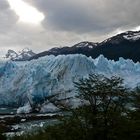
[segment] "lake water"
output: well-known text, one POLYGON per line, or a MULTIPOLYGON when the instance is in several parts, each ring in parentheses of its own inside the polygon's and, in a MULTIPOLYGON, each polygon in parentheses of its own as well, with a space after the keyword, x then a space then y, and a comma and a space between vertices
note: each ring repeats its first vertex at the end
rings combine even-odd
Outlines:
POLYGON ((0 108, 0 124, 7 126, 8 126, 8 131, 3 134, 5 134, 9 137, 16 135, 22 135, 24 133, 30 133, 34 132, 34 133, 38 131, 39 129, 43 129, 43 127, 48 127, 46 126, 52 125, 58 123, 58 121, 57 116, 61 114, 62 116, 62 113, 54 113, 38 114, 20 114, 22 115, 16 114, 16 108, 0 108), (9 132, 9 128, 10 126, 10 130, 9 132), (16 121, 17 120, 19 121, 16 121))
POLYGON ((11 114, 16 114, 17 108, 4 108, 0 107, 0 115, 11 114))

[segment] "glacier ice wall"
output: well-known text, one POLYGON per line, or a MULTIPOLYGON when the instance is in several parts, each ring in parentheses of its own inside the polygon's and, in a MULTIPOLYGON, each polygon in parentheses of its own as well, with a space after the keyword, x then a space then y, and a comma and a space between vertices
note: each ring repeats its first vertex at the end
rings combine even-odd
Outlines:
POLYGON ((117 61, 108 60, 102 55, 95 59, 78 54, 74 55, 46 56, 35 60, 24 62, 2 61, 0 61, 0 105, 21 106, 25 104, 30 101, 30 103, 34 102, 38 102, 43 99, 49 95, 60 93, 60 98, 65 98, 72 97, 76 94, 74 86, 72 81, 76 81, 80 78, 89 76, 87 74, 98 73, 103 74, 109 76, 115 75, 123 78, 126 86, 133 87, 137 86, 140 82, 140 63, 135 63, 131 60, 126 60, 121 58, 117 61))

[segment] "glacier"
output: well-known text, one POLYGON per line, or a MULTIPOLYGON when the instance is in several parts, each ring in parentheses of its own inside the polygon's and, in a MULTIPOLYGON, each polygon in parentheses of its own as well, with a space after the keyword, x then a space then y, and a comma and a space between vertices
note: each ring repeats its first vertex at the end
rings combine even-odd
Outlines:
MULTIPOLYGON (((131 60, 126 60, 121 57, 118 61, 108 60, 102 55, 95 59, 79 54, 74 55, 65 55, 53 56, 53 55, 42 57, 36 60, 20 62, 18 62, 7 60, 1 60, 0 63, 0 106, 7 106, 20 107, 17 112, 24 112, 29 111, 30 105, 36 103, 40 103, 41 101, 45 101, 46 97, 52 95, 59 94, 58 98, 63 99, 68 99, 64 102, 67 102, 72 105, 78 105, 78 100, 74 98, 76 94, 75 88, 73 82, 78 80, 80 78, 88 77, 88 75, 94 73, 103 74, 109 77, 115 75, 120 77, 124 79, 125 86, 133 88, 140 84, 140 62, 135 63, 131 60)), ((42 107, 43 112, 45 112, 44 109, 48 108, 44 103, 44 107, 42 107)), ((57 107, 52 107, 52 110, 56 108, 57 107)), ((49 105, 52 103, 48 103, 49 105)))

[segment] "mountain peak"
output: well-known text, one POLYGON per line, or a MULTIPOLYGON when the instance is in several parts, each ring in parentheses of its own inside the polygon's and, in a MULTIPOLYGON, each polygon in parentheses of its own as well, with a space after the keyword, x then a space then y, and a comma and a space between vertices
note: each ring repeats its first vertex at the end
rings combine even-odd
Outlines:
POLYGON ((25 61, 29 59, 31 57, 35 55, 35 53, 31 50, 27 48, 24 48, 24 49, 18 52, 15 51, 10 49, 10 51, 9 49, 6 55, 6 59, 7 58, 14 61, 25 61))
POLYGON ((13 50, 10 49, 7 51, 6 58, 10 58, 12 60, 18 56, 18 54, 13 50))
POLYGON ((123 41, 126 40, 131 41, 135 41, 140 39, 140 31, 128 31, 121 33, 114 36, 105 40, 102 42, 101 43, 101 44, 108 43, 114 44, 118 44, 123 41))
POLYGON ((84 41, 82 42, 81 42, 73 46, 73 47, 80 48, 86 47, 89 48, 93 48, 97 46, 99 44, 97 43, 92 42, 84 41))

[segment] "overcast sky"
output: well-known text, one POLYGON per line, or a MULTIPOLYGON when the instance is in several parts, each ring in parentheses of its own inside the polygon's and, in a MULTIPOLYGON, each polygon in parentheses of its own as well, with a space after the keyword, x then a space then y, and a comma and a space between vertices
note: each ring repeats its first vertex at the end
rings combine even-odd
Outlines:
POLYGON ((72 45, 75 43, 86 40, 95 42, 103 40, 110 36, 123 31, 139 29, 140 23, 140 0, 4 0, 0 0, 0 42, 1 52, 0 54, 5 53, 9 49, 20 50, 27 47, 32 49, 37 52, 49 49, 53 47, 58 47, 68 45, 72 45), (17 3, 19 1, 22 3, 17 3))

